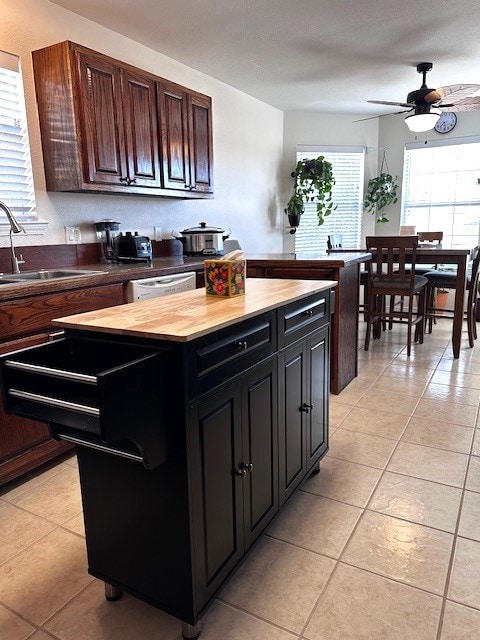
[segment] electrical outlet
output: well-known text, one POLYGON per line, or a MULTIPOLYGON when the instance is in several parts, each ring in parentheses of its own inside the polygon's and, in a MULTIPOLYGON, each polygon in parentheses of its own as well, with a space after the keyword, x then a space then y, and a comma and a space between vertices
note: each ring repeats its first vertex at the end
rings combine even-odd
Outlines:
POLYGON ((80 228, 76 227, 67 227, 66 225, 65 230, 66 240, 67 244, 77 244, 81 243, 81 233, 80 228))
POLYGON ((154 226, 154 240, 157 241, 161 241, 162 239, 162 228, 159 226, 154 226))

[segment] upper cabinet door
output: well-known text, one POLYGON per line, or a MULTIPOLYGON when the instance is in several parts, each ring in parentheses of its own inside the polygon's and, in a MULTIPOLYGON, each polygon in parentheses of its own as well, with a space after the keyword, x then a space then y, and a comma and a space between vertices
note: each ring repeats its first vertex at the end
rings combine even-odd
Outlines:
POLYGON ((213 194, 213 154, 211 101, 209 97, 66 40, 32 53, 47 191, 91 192, 164 196, 184 198, 211 198, 213 194))
POLYGON ((161 130, 163 187, 167 189, 178 189, 184 191, 189 190, 190 184, 190 171, 188 145, 188 126, 187 93, 183 88, 173 84, 158 83, 158 90, 161 130))
POLYGON ((159 155, 157 116, 156 86, 154 81, 141 74, 122 69, 122 91, 128 176, 127 184, 146 187, 161 187, 161 177, 159 155))
POLYGON ((189 97, 189 138, 190 168, 191 176, 190 185, 191 189, 198 192, 213 193, 213 151, 212 118, 211 99, 207 97, 192 93, 189 97))
POLYGON ((84 140, 84 175, 86 182, 121 185, 127 182, 127 173, 122 110, 120 73, 118 67, 103 57, 90 55, 83 52, 77 52, 79 98, 82 106, 80 110, 80 119, 84 140))

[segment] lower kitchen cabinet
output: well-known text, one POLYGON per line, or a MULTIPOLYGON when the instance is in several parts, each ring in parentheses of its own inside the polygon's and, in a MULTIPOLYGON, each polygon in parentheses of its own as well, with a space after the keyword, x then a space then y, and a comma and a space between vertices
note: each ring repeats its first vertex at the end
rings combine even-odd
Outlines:
POLYGON ((123 590, 183 620, 185 637, 195 637, 199 620, 225 580, 288 498, 326 452, 328 444, 329 344, 329 289, 274 308, 243 319, 184 343, 70 329, 66 329, 66 338, 52 347, 40 346, 0 359, 4 389, 14 387, 14 393, 6 393, 7 409, 19 416, 42 414, 55 434, 77 442, 89 571, 119 593, 123 590), (131 380, 128 420, 111 405, 121 403, 131 380), (73 346, 92 357, 71 358, 73 346), (160 442, 162 455, 149 455, 149 449, 160 442), (39 383, 43 398, 33 395, 33 385, 39 383), (123 393, 118 391, 118 381, 123 381, 123 393), (87 429, 90 419, 97 427, 87 429))
POLYGON ((280 503, 285 502, 295 490, 308 472, 317 462, 328 446, 328 380, 325 376, 328 371, 329 345, 328 340, 328 327, 324 327, 303 341, 298 342, 284 350, 279 357, 279 473, 280 503))
POLYGON ((201 607, 206 603, 278 510, 278 486, 276 357, 256 367, 243 379, 219 391, 192 409, 189 428, 191 444, 193 508, 197 534, 195 544, 197 593, 201 607))

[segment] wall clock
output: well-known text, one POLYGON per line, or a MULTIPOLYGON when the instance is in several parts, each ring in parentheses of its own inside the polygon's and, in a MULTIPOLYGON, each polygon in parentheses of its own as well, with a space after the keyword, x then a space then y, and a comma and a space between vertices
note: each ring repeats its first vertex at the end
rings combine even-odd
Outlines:
POLYGON ((457 122, 457 115, 453 112, 449 112, 444 111, 441 114, 439 119, 435 125, 434 130, 441 134, 449 133, 455 126, 457 122))

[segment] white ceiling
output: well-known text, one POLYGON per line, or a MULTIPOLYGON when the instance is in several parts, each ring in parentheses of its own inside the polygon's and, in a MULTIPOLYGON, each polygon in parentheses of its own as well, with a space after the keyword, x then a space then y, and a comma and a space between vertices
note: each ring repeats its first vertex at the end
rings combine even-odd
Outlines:
POLYGON ((430 88, 459 83, 480 83, 480 14, 478 0, 269 0, 100 0, 51 0, 56 4, 94 21, 285 111, 295 110, 372 115, 395 112, 395 108, 367 104, 367 99, 404 101, 409 91, 420 87, 421 79, 415 69, 417 62, 430 61, 435 64, 426 82, 430 88))

